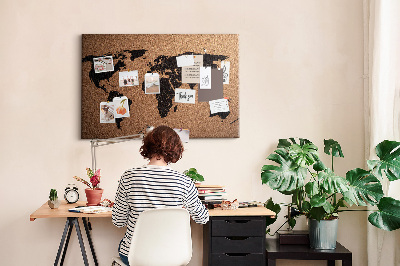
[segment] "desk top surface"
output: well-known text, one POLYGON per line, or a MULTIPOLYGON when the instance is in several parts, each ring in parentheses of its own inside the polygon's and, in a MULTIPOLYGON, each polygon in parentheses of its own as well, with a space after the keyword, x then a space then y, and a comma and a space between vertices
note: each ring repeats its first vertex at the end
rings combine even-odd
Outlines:
MULTIPOLYGON (((30 220, 33 221, 38 218, 56 218, 79 217, 94 217, 92 218, 100 217, 111 217, 111 212, 99 213, 94 214, 82 213, 69 212, 68 210, 75 207, 80 206, 86 206, 86 201, 79 201, 73 204, 69 204, 64 200, 62 200, 59 209, 51 209, 46 202, 38 209, 30 215, 30 220)), ((209 210, 209 215, 212 216, 274 216, 275 213, 263 207, 250 207, 248 208, 240 208, 236 210, 231 210, 213 209, 209 210)))

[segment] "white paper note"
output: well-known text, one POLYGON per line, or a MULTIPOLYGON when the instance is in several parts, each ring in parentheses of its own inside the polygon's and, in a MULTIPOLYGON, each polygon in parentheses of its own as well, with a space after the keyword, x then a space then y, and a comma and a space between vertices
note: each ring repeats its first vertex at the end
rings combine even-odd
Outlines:
POLYGON ((219 99, 217 100, 209 101, 211 115, 212 114, 223 112, 229 112, 229 104, 227 99, 219 99))
POLYGON ((211 67, 200 67, 200 89, 211 89, 211 67))
POLYGON ((196 90, 192 89, 182 89, 179 88, 175 89, 175 102, 180 103, 186 103, 195 104, 195 98, 196 90))
POLYGON ((178 129, 174 128, 174 131, 178 134, 180 138, 183 143, 188 143, 189 141, 189 135, 190 131, 187 129, 178 129))
POLYGON ((223 84, 229 84, 230 70, 230 62, 228 61, 221 61, 221 67, 223 71, 223 84))
POLYGON ((177 62, 177 66, 179 67, 192 66, 194 65, 194 56, 192 55, 184 55, 176 57, 177 62))
POLYGON ((125 96, 121 96, 123 97, 114 97, 113 100, 115 111, 115 118, 129 117, 130 115, 129 109, 128 98, 125 96))
POLYGON ((194 55, 194 64, 195 65, 191 66, 182 67, 182 83, 199 84, 200 82, 200 67, 204 66, 203 65, 203 55, 194 55))

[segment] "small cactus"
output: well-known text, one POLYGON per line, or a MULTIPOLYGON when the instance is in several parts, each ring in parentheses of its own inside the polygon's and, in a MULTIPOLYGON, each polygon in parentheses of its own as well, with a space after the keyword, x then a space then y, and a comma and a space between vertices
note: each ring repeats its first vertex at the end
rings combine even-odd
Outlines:
POLYGON ((50 201, 54 201, 58 199, 57 191, 56 189, 52 189, 51 188, 49 197, 50 201))

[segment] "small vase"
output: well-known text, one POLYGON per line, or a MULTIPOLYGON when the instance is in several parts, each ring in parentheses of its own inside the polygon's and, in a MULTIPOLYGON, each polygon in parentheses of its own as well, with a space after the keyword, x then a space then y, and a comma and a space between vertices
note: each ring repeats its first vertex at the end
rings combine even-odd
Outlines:
POLYGON ((48 204, 51 209, 55 209, 59 208, 60 204, 60 202, 58 199, 53 201, 49 200, 48 199, 48 204))
POLYGON ((310 218, 309 223, 309 229, 310 247, 314 249, 324 249, 328 250, 336 248, 337 232, 338 226, 338 219, 326 220, 322 220, 318 221, 310 218))
POLYGON ((96 206, 100 203, 103 191, 103 189, 99 188, 95 188, 94 190, 89 188, 88 187, 85 191, 87 199, 87 206, 96 206))

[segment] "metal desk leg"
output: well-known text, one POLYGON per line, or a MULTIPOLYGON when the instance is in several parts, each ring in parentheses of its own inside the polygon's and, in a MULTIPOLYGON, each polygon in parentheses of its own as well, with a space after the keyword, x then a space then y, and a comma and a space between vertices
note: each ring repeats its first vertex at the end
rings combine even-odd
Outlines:
POLYGON ((65 243, 65 244, 63 252, 61 259, 60 266, 62 266, 64 262, 65 257, 67 250, 70 238, 72 232, 72 228, 73 226, 71 221, 69 221, 69 225, 67 237, 65 243))
POLYGON ((65 225, 65 226, 60 243, 56 258, 54 265, 55 266, 59 265, 58 264, 58 263, 61 253, 62 250, 64 245, 65 239, 67 232, 70 227, 70 222, 68 218, 65 225))
POLYGON ((93 245, 93 244, 89 230, 87 222, 85 217, 82 217, 83 222, 85 230, 89 244, 91 250, 95 265, 98 266, 97 258, 95 252, 93 245))
POLYGON ((86 252, 84 245, 84 243, 82 237, 81 231, 79 225, 78 219, 76 218, 70 218, 72 219, 72 223, 76 226, 75 227, 77 234, 80 245, 81 251, 83 258, 85 266, 89 266, 87 257, 86 252))

